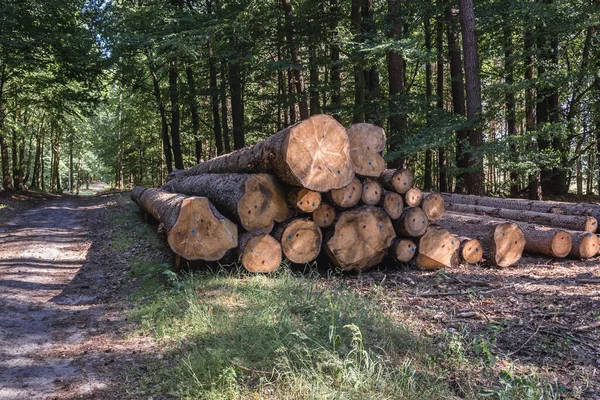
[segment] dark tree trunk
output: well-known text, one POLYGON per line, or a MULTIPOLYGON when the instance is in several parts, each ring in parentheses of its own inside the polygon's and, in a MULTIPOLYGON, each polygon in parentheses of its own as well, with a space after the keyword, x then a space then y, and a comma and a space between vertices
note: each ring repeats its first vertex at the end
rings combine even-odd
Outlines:
POLYGON ((224 151, 220 119, 221 117, 219 111, 219 96, 217 84, 217 73, 214 60, 212 56, 212 49, 209 43, 209 81, 211 97, 211 103, 213 118, 213 128, 217 150, 217 155, 221 155, 224 151))
POLYGON ((231 103, 231 110, 233 126, 234 148, 235 150, 243 148, 245 146, 244 123, 244 107, 242 93, 242 88, 240 66, 237 61, 231 61, 229 64, 229 74, 231 103))
MULTIPOLYGON (((436 83, 437 107, 442 110, 444 109, 444 68, 443 45, 443 22, 441 17, 437 22, 436 31, 436 46, 438 54, 437 57, 437 71, 436 83)), ((445 148, 441 146, 438 150, 439 187, 439 191, 444 192, 448 192, 447 163, 445 148)))
MULTIPOLYGON (((447 31, 448 48, 450 63, 451 85, 453 108, 454 113, 459 115, 466 116, 464 85, 460 46, 456 14, 456 10, 448 7, 445 12, 446 13, 447 31)), ((469 166, 469 156, 465 150, 469 137, 467 130, 458 130, 456 133, 456 163, 459 171, 456 180, 455 192, 465 192, 466 171, 469 166)))
POLYGON ((331 85, 332 89, 331 100, 331 105, 332 113, 338 120, 339 118, 338 113, 342 103, 341 94, 341 77, 339 61, 340 59, 340 51, 338 43, 337 44, 338 36, 337 28, 339 17, 339 7, 338 0, 330 0, 331 13, 330 20, 331 21, 332 37, 330 49, 331 67, 331 85))
POLYGON ((177 60, 174 58, 169 61, 169 89, 171 104, 171 132, 172 146, 175 164, 175 168, 180 169, 184 169, 180 140, 180 115, 179 96, 178 81, 177 60))
MULTIPOLYGON (((359 60, 354 60, 354 79, 355 83, 354 94, 354 102, 353 123, 364 122, 364 110, 363 110, 365 99, 365 90, 364 73, 360 65, 359 60)), ((362 40, 361 27, 361 4, 362 0, 352 0, 351 7, 351 28, 355 41, 358 42, 362 40)))
POLYGON ((296 124, 296 104, 294 100, 294 91, 293 78, 291 70, 287 70, 287 80, 289 111, 289 121, 290 125, 296 124))
POLYGON ((310 87, 309 91, 310 97, 310 116, 321 113, 319 93, 319 75, 316 50, 314 45, 309 46, 309 47, 309 58, 310 72, 309 76, 310 82, 310 87))
MULTIPOLYGON (((398 103, 402 98, 405 93, 405 66, 404 61, 401 55, 394 51, 389 51, 388 56, 389 94, 390 99, 391 115, 389 119, 390 135, 392 138, 392 145, 391 150, 396 151, 401 150, 406 140, 407 116, 400 113, 398 103)), ((402 29, 403 19, 401 13, 401 0, 388 0, 388 14, 391 22, 390 33, 391 38, 395 40, 401 40, 403 35, 402 29)), ((390 167, 395 167, 406 168, 406 161, 403 156, 396 158, 395 162, 390 163, 390 167)))
MULTIPOLYGON (((474 11, 472 0, 459 0, 460 16, 460 21, 462 33, 465 73, 465 82, 467 106, 467 119, 478 125, 482 111, 481 84, 479 70, 479 60, 474 11)), ((470 172, 467 176, 466 185, 468 193, 475 194, 483 194, 484 190, 484 174, 482 161, 474 159, 469 153, 469 162, 470 172)), ((469 142, 474 151, 477 151, 483 143, 483 135, 481 127, 477 127, 469 129, 469 142)))
MULTIPOLYGON (((117 123, 116 163, 115 174, 115 186, 120 189, 123 187, 123 156, 122 133, 122 92, 119 96, 119 103, 117 123)), ((70 173, 72 176, 72 153, 70 148, 70 173)), ((71 185, 72 179, 70 178, 69 184, 71 185)))
POLYGON ((2 72, 0 76, 0 153, 2 173, 2 187, 5 189, 12 189, 11 177, 8 153, 8 143, 3 133, 5 116, 4 93, 4 86, 7 79, 6 66, 3 62, 2 72))
POLYGON ((40 175, 42 151, 41 147, 43 140, 43 123, 41 123, 37 133, 36 140, 36 148, 35 152, 34 161, 33 173, 31 181, 31 188, 35 190, 39 190, 41 188, 40 183, 40 175))
MULTIPOLYGON (((505 51, 504 58, 505 66, 505 82, 508 87, 505 100, 506 104, 506 110, 507 132, 509 136, 517 136, 516 103, 514 90, 512 86, 514 83, 514 71, 513 48, 512 32, 510 19, 506 16, 504 31, 505 51)), ((512 170, 510 173, 510 191, 511 195, 516 195, 519 190, 518 174, 512 170)), ((518 156, 518 147, 513 143, 511 147, 513 153, 512 156, 512 161, 516 161, 516 157, 518 156)))
MULTIPOLYGON (((194 76, 192 66, 187 66, 186 71, 187 81, 189 89, 189 103, 192 121, 193 134, 195 145, 195 153, 196 163, 200 163, 202 159, 202 141, 200 135, 200 120, 196 95, 196 89, 194 76)), ((218 113, 218 105, 217 107, 217 115, 218 113)), ((210 88, 215 90, 217 88, 210 88)), ((213 107, 213 113, 214 111, 214 105, 213 107)), ((212 79, 211 84, 212 86, 212 79)), ((216 127, 215 132, 216 134, 216 127)))
MULTIPOLYGON (((424 180, 423 189, 427 191, 431 190, 433 184, 432 169, 432 151, 428 148, 425 152, 424 173, 424 180)), ((431 62, 427 61, 425 66, 426 80, 426 97, 428 105, 431 100, 433 94, 432 79, 432 66, 431 62)), ((431 30, 431 24, 429 12, 427 12, 424 19, 425 45, 427 52, 430 53, 432 49, 431 30)))
POLYGON ((230 142, 229 135, 229 130, 227 108, 226 83, 227 83, 226 72, 224 62, 221 62, 221 79, 220 86, 221 96, 220 94, 221 102, 221 117, 222 125, 223 139, 225 151, 227 153, 231 152, 230 142))
MULTIPOLYGON (((525 93, 526 132, 530 133, 536 130, 537 123, 536 93, 534 80, 535 74, 535 45, 532 37, 531 26, 526 26, 524 35, 525 71, 525 79, 528 83, 525 93)), ((533 200, 542 200, 541 175, 539 170, 531 175, 529 179, 529 198, 533 200)), ((539 150, 537 141, 531 150, 535 152, 539 150)))
POLYGON ((302 72, 300 60, 298 54, 298 49, 295 40, 294 24, 293 17, 292 8, 290 0, 281 0, 286 24, 286 39, 291 58, 292 65, 292 69, 296 91, 299 97, 298 100, 301 121, 309 117, 309 110, 307 101, 305 97, 305 89, 304 78, 302 72))
MULTIPOLYGON (((382 125, 379 119, 379 99, 380 95, 379 72, 377 65, 373 65, 364 71, 365 93, 365 104, 366 102, 365 119, 370 122, 373 122, 378 125, 382 125)), ((374 7, 373 0, 362 0, 361 13, 361 31, 367 38, 375 34, 376 28, 374 16, 374 7)))
POLYGON ((151 55, 148 51, 148 58, 149 66, 153 79, 153 88, 154 94, 158 107, 161 119, 161 137, 164 155, 168 173, 169 173, 173 170, 172 161, 172 153, 169 135, 169 131, 165 107, 161 97, 160 85, 156 70, 151 59, 151 55))

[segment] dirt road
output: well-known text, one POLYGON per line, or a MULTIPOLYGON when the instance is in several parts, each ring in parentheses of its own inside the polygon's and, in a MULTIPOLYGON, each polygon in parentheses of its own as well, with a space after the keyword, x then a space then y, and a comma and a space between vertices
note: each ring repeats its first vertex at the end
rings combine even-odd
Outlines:
POLYGON ((105 301, 115 292, 106 289, 115 289, 126 271, 118 269, 118 259, 112 263, 99 263, 105 243, 102 237, 102 211, 107 202, 97 197, 67 197, 42 203, 13 217, 0 226, 0 399, 18 399, 119 398, 110 392, 111 379, 102 367, 110 364, 127 345, 118 334, 119 324, 114 321, 120 318, 119 310, 111 309, 117 303, 105 301))

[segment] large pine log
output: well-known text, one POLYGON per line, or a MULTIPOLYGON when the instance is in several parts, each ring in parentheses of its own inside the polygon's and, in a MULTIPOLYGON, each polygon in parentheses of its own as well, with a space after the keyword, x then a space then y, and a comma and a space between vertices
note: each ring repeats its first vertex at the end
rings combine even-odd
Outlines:
POLYGON ((579 259, 585 259, 593 257, 598 254, 599 241, 597 236, 591 233, 585 233, 579 232, 572 235, 572 248, 569 254, 569 257, 579 259))
POLYGON ((386 163, 380 153, 385 149, 386 142, 385 131, 380 127, 372 124, 364 123, 356 123, 347 128, 350 150, 350 155, 354 168, 355 173, 362 177, 378 178, 385 168, 386 163))
POLYGON ((445 203, 443 198, 441 194, 436 192, 429 193, 423 193, 421 207, 427 216, 430 221, 435 221, 441 218, 445 211, 445 203))
POLYGON ((390 254, 392 258, 398 261, 403 262, 407 262, 412 260, 416 253, 417 246, 412 240, 408 239, 400 238, 395 238, 390 249, 390 254))
POLYGON ((424 235, 429 225, 427 217, 421 208, 417 207, 410 207, 405 209, 398 220, 394 221, 394 225, 396 232, 400 235, 411 237, 418 237, 424 235))
POLYGON ((306 213, 310 213, 317 209, 320 205, 322 200, 321 193, 304 188, 293 188, 288 193, 288 199, 291 205, 295 208, 302 212, 306 213))
POLYGON ((393 190, 400 194, 404 194, 412 187, 414 179, 414 175, 410 170, 406 169, 388 169, 383 171, 380 177, 380 181, 386 189, 393 190))
POLYGON ((363 189, 361 197, 361 201, 363 205, 369 205, 374 206, 379 204, 381 200, 383 193, 383 189, 380 183, 374 180, 370 179, 365 179, 363 182, 363 189))
POLYGON ((551 201, 544 201, 504 198, 498 198, 482 196, 466 195, 442 193, 445 200, 449 202, 490 207, 497 207, 507 209, 530 211, 545 213, 586 216, 591 216, 600 220, 600 205, 583 203, 571 203, 551 201))
POLYGON ((186 170, 184 174, 188 176, 209 173, 273 173, 284 183, 322 192, 340 188, 348 184, 354 176, 354 171, 350 157, 348 137, 344 128, 334 118, 324 115, 315 115, 283 130, 251 147, 247 147, 207 161, 186 170))
POLYGON ((364 206, 356 209, 341 213, 333 228, 325 234, 324 248, 325 252, 333 263, 345 271, 355 270, 363 270, 374 266, 381 262, 390 247, 395 234, 391 221, 384 211, 379 208, 370 206, 364 206))
POLYGON ((361 181, 355 177, 349 184, 339 189, 335 189, 329 192, 329 197, 332 202, 336 205, 343 208, 348 208, 353 207, 358 204, 360 200, 362 195, 363 187, 361 181))
POLYGON ((238 223, 247 231, 259 230, 265 233, 271 232, 275 222, 283 222, 287 217, 289 211, 283 190, 272 175, 264 174, 203 174, 200 175, 174 179, 165 184, 162 188, 170 192, 207 197, 224 215, 238 223))
POLYGON ((544 213, 522 210, 516 210, 464 204, 446 201, 446 210, 462 213, 482 215, 499 218, 532 223, 560 228, 590 232, 595 232, 597 227, 597 221, 594 217, 586 216, 560 215, 561 214, 544 213))
POLYGON ((274 230, 273 237, 281 242, 283 254, 293 263, 304 264, 312 261, 316 259, 321 249, 323 238, 320 228, 316 225, 314 221, 307 219, 299 218, 297 219, 289 220, 283 223, 274 230))
POLYGON ((459 214, 451 212, 446 212, 443 218, 435 223, 450 231, 472 238, 477 239, 481 242, 486 260, 491 263, 499 266, 506 267, 514 264, 521 258, 526 242, 524 234, 517 224, 504 222, 497 220, 469 215, 459 214))
POLYGON ((406 206, 409 207, 416 207, 420 205, 422 201, 423 197, 422 191, 418 188, 416 187, 412 187, 404 194, 404 198, 406 206))
POLYGON ((401 195, 395 192, 391 191, 386 191, 381 201, 382 206, 384 210, 392 220, 397 220, 402 215, 404 208, 404 203, 403 199, 401 195))
POLYGON ((326 228, 332 226, 335 221, 336 217, 336 212, 334 207, 327 203, 322 202, 320 206, 313 212, 312 217, 316 225, 321 228, 326 228))
POLYGON ((132 192, 132 196, 141 209, 150 214, 162 224, 167 235, 169 245, 175 254, 187 260, 217 261, 223 257, 227 251, 237 246, 238 242, 237 225, 220 214, 206 197, 190 197, 180 194, 169 193, 163 190, 150 188, 142 191, 136 187, 132 192), (137 197, 140 192, 141 196, 137 197))
POLYGON ((139 207, 139 200, 141 197, 141 196, 143 193, 147 188, 142 186, 135 186, 132 190, 130 194, 131 200, 137 204, 139 207))
POLYGON ((416 259, 416 263, 420 268, 427 269, 435 269, 445 267, 452 267, 458 265, 459 261, 455 255, 460 246, 460 242, 457 237, 451 234, 446 230, 437 226, 433 226, 428 228, 424 235, 419 239, 419 251, 416 259))
POLYGON ((239 236, 239 241, 237 251, 238 258, 243 267, 251 272, 266 273, 272 272, 281 266, 282 259, 282 249, 280 243, 270 235, 257 231, 247 232, 239 236))

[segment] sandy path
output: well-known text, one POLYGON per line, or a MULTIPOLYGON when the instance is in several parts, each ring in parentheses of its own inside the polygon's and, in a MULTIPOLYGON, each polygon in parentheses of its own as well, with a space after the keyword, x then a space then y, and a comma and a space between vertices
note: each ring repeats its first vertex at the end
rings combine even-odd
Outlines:
POLYGON ((86 396, 104 388, 105 384, 83 363, 74 363, 73 355, 61 350, 85 341, 87 327, 82 325, 81 312, 93 315, 94 297, 80 295, 68 296, 61 295, 86 261, 91 243, 88 230, 96 207, 92 199, 67 198, 45 203, 15 216, 0 228, 0 399, 63 398, 68 392, 68 397, 86 396))

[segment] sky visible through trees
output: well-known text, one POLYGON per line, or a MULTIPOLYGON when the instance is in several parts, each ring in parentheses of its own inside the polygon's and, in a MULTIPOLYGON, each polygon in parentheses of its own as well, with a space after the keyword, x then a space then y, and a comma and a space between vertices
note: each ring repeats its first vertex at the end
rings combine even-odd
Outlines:
POLYGON ((591 194, 600 192, 600 0, 459 0, 455 1, 419 0, 240 0, 89 0, 4 0, 0 5, 0 151, 3 188, 77 192, 93 180, 103 180, 118 188, 134 185, 161 186, 171 169, 179 169, 253 143, 313 114, 331 114, 346 126, 364 121, 382 125, 388 136, 386 158, 390 167, 407 166, 415 171, 416 182, 426 189, 532 197, 565 193, 591 194))

